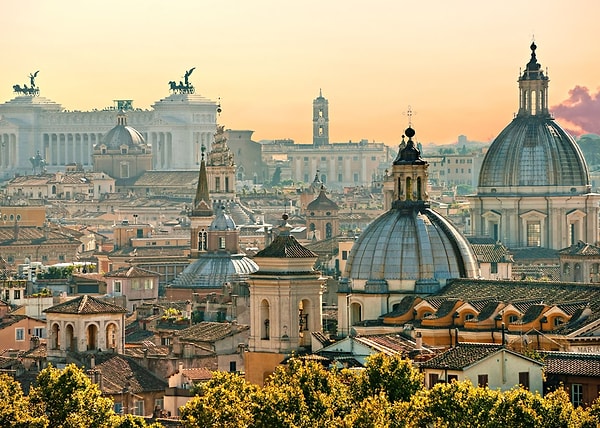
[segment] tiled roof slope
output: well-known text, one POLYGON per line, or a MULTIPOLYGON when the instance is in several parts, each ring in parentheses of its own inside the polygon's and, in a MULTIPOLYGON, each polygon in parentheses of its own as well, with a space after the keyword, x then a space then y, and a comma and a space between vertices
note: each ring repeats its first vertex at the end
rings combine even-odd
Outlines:
POLYGON ((560 375, 581 376, 600 377, 600 354, 589 354, 566 352, 541 352, 545 365, 545 373, 548 375, 560 375))
POLYGON ((123 307, 106 302, 88 295, 83 295, 51 307, 42 312, 49 313, 78 314, 92 314, 115 313, 124 313, 127 311, 123 307))
POLYGON ((133 359, 126 356, 117 354, 104 353, 96 355, 96 364, 95 369, 99 370, 102 374, 102 392, 106 394, 120 394, 128 386, 131 393, 140 393, 154 391, 162 391, 168 386, 167 382, 158 378, 154 374, 137 363, 133 359))
POLYGON ((579 255, 583 256, 594 255, 600 255, 600 247, 580 241, 579 242, 569 247, 563 249, 559 251, 559 254, 564 255, 579 255))
POLYGON ((280 236, 276 237, 270 245, 256 254, 255 258, 265 257, 284 258, 315 258, 319 256, 301 245, 294 236, 290 235, 280 236))
POLYGON ((524 313, 532 306, 543 304, 549 306, 576 303, 580 306, 585 302, 590 314, 579 316, 580 310, 576 310, 570 321, 558 327, 553 332, 563 334, 568 334, 600 318, 600 286, 588 284, 540 282, 530 281, 494 281, 459 279, 453 279, 435 296, 439 298, 458 298, 466 301, 479 298, 482 294, 493 297, 498 300, 507 303, 512 303, 516 306, 523 306, 523 301, 528 303, 522 312, 524 313))
MULTIPOLYGON (((419 366, 423 368, 458 370, 462 370, 466 369, 485 358, 505 349, 502 345, 494 344, 462 343, 457 346, 445 352, 434 357, 419 366)), ((507 353, 518 354, 513 351, 506 349, 507 353)), ((528 358, 524 356, 522 358, 528 358)))
POLYGON ((106 277, 136 278, 146 278, 150 276, 160 275, 156 272, 152 271, 135 266, 130 266, 128 267, 123 267, 113 271, 105 274, 106 277))
POLYGON ((185 329, 180 332, 179 337, 181 341, 211 342, 217 341, 249 329, 250 326, 230 323, 208 322, 201 322, 185 329))

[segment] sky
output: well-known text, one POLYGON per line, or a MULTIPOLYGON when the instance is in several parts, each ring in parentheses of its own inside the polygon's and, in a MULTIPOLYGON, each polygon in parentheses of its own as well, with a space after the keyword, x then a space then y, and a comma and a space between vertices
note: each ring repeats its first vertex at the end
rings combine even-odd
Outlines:
POLYGON ((223 110, 217 121, 229 129, 254 130, 253 140, 292 138, 298 143, 312 143, 312 103, 320 92, 329 100, 330 142, 369 140, 397 146, 410 120, 420 143, 450 144, 461 134, 474 141, 491 141, 511 120, 518 107, 518 75, 530 58, 530 44, 535 38, 538 62, 549 72, 549 106, 561 125, 574 133, 600 133, 600 46, 597 26, 600 9, 599 0, 496 1, 466 0, 407 1, 403 0, 329 0, 292 2, 265 0, 1 0, 0 11, 0 103, 14 99, 13 84, 29 84, 29 74, 39 70, 35 81, 42 95, 69 110, 89 110, 112 106, 115 99, 132 99, 134 107, 146 109, 169 94, 169 80, 181 81, 185 72, 195 67, 190 79, 198 94, 221 103, 223 110))

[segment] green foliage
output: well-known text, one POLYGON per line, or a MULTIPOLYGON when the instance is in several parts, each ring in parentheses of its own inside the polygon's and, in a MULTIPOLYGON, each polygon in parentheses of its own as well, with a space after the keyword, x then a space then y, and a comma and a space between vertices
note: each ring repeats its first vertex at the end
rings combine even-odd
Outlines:
POLYGON ((82 370, 72 364, 61 370, 57 369, 50 366, 40 372, 37 378, 36 386, 32 386, 29 397, 32 404, 39 407, 47 418, 51 428, 58 428, 77 427, 102 428, 111 426, 111 418, 114 414, 112 400, 101 396, 101 392, 96 384, 92 383, 82 370))
POLYGON ((285 421, 290 423, 282 426, 307 427, 329 427, 350 411, 353 403, 350 398, 348 385, 342 382, 336 371, 325 369, 321 364, 311 361, 305 362, 298 359, 292 358, 287 365, 278 367, 274 374, 269 378, 261 396, 261 404, 269 406, 260 408, 266 409, 271 408, 277 411, 266 414, 262 414, 257 417, 263 424, 257 426, 273 426, 285 421))
POLYGON ((20 384, 11 377, 5 374, 0 374, 0 426, 8 428, 44 428, 48 426, 48 421, 46 417, 42 415, 35 415, 35 411, 30 404, 28 398, 24 396, 20 384))
POLYGON ((240 376, 234 373, 220 372, 215 372, 211 380, 199 389, 200 396, 196 396, 181 408, 181 420, 186 428, 220 427, 225 428, 239 428, 252 426, 253 421, 254 405, 253 400, 258 388, 248 383, 240 376))
POLYGON ((422 376, 413 366, 411 361, 400 356, 387 356, 381 353, 370 356, 367 360, 365 369, 358 377, 353 389, 355 399, 361 400, 373 396, 377 396, 382 392, 386 394, 387 398, 390 402, 403 401, 409 401, 413 395, 423 387, 423 380, 422 376))

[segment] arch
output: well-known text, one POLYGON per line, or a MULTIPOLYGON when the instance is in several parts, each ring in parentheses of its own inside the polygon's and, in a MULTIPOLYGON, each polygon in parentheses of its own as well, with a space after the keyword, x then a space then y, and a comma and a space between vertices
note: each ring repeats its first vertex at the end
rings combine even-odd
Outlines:
POLYGON ((575 263, 574 266, 574 281, 577 282, 582 282, 582 269, 580 263, 575 263))
POLYGON ((362 321, 362 306, 361 304, 356 302, 352 302, 350 305, 350 312, 349 310, 350 318, 350 323, 349 321, 350 326, 354 325, 362 321))
POLYGON ((86 329, 86 336, 87 350, 96 350, 98 347, 98 326, 95 324, 89 324, 86 329))
POLYGON ((422 200, 422 184, 421 177, 417 177, 416 189, 417 195, 417 200, 422 200))
POLYGON ((76 351, 76 343, 74 329, 73 325, 69 323, 65 328, 65 346, 68 351, 76 351))
POLYGON ((260 318, 261 339, 266 340, 270 340, 270 306, 269 302, 265 299, 263 299, 260 304, 260 308, 259 312, 260 318))
POLYGON ((61 333, 59 324, 57 323, 53 323, 51 329, 51 349, 56 349, 54 350, 60 349, 60 333, 61 333))
POLYGON ((406 198, 404 198, 408 201, 412 200, 412 191, 413 193, 412 186, 412 178, 410 177, 406 177, 406 190, 405 194, 406 198))
POLYGON ((118 328, 117 323, 111 322, 107 324, 105 331, 105 342, 108 349, 116 350, 118 348, 117 344, 118 332, 118 328))

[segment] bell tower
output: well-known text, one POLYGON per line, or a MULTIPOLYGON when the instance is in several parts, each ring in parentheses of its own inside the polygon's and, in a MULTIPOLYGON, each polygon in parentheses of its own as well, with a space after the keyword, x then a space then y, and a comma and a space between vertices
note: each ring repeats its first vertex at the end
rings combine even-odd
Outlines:
POLYGON ((249 275, 250 305, 250 334, 245 361, 246 379, 251 382, 262 385, 265 378, 271 374, 284 358, 301 349, 311 348, 311 336, 313 332, 322 332, 322 296, 325 278, 313 268, 318 256, 300 244, 290 233, 291 227, 287 222, 288 215, 284 214, 282 223, 279 227, 279 234, 268 247, 257 253, 253 260, 259 265, 259 270, 249 275))
POLYGON ((329 143, 329 125, 328 104, 328 100, 322 96, 322 92, 321 89, 319 95, 313 102, 313 145, 317 146, 328 145, 329 143))

